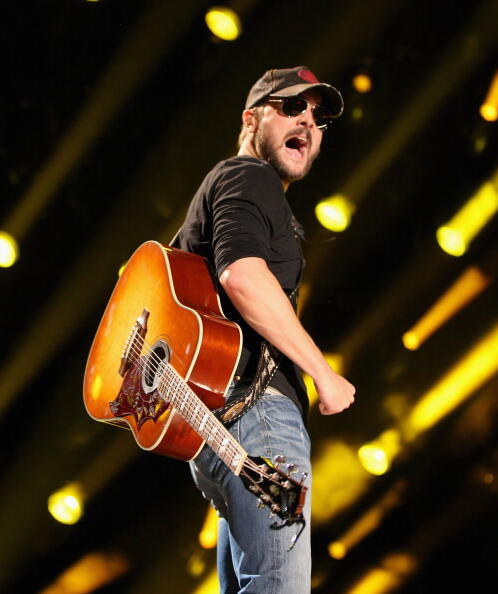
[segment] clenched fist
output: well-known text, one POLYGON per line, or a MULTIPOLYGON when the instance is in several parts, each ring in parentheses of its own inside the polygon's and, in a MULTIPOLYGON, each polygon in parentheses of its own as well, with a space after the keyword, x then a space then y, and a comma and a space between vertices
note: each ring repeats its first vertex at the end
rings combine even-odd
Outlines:
POLYGON ((319 409, 322 414, 327 415, 339 413, 349 407, 354 401, 355 388, 350 382, 340 375, 335 373, 329 366, 313 380, 319 397, 319 409))

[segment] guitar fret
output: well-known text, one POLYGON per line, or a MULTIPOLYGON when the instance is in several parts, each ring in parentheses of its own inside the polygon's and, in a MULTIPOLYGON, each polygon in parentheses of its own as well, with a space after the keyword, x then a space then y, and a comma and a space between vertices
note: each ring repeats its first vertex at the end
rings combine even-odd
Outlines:
POLYGON ((211 430, 207 440, 206 440, 210 446, 214 443, 217 437, 218 429, 219 429, 217 425, 215 424, 214 424, 211 430))
POLYGON ((232 458, 231 462, 229 466, 233 469, 237 469, 238 466, 242 459, 242 457, 240 453, 236 453, 232 458))
POLYGON ((170 365, 167 365, 161 375, 159 385, 161 393, 164 399, 169 401, 187 422, 206 442, 211 448, 233 472, 240 472, 241 461, 247 457, 247 453, 213 414, 170 365))
POLYGON ((220 456, 223 459, 228 443, 228 438, 225 437, 222 441, 220 445, 217 450, 217 452, 220 456))
POLYGON ((179 411, 183 411, 187 403, 188 402, 184 399, 183 399, 180 404, 179 409, 179 411))
POLYGON ((193 421, 197 422, 198 413, 200 406, 201 402, 200 400, 194 404, 194 409, 192 410, 191 417, 193 420, 193 421))
POLYGON ((202 432, 204 429, 209 420, 209 416, 208 413, 205 413, 198 427, 199 432, 202 432))

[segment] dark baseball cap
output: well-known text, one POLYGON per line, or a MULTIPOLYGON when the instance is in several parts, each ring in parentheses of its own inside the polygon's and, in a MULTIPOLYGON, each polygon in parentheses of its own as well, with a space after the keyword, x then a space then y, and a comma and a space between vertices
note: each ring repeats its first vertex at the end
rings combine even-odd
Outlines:
POLYGON ((319 89, 323 98, 323 106, 329 109, 335 117, 339 117, 343 111, 344 105, 341 93, 334 87, 327 83, 320 82, 314 73, 306 66, 298 66, 293 68, 273 69, 266 71, 262 76, 251 88, 247 97, 245 108, 249 109, 256 106, 269 96, 284 97, 290 97, 298 95, 303 92, 310 89, 319 89))

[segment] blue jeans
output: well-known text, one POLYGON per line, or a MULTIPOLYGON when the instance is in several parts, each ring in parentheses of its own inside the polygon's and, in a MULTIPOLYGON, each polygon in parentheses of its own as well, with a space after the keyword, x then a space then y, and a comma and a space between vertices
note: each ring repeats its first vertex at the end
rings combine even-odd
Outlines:
POLYGON ((269 518, 270 510, 266 507, 260 510, 257 506, 258 500, 213 452, 208 446, 204 446, 199 455, 190 464, 193 477, 197 486, 216 509, 219 515, 217 560, 221 594, 309 594, 311 569, 310 530, 311 483, 310 441, 299 410, 290 399, 282 395, 264 394, 253 408, 231 427, 230 431, 251 456, 264 456, 271 459, 276 455, 283 454, 288 462, 296 464, 299 468, 298 479, 303 471, 310 473, 306 483, 308 489, 304 511, 306 526, 293 549, 287 551, 300 525, 287 526, 278 531, 269 527, 278 517, 269 518))

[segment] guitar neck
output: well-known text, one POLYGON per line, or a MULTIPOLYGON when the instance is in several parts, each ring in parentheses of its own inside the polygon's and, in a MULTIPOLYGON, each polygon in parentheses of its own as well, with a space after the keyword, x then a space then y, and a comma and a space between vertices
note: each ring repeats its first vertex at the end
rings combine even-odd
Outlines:
POLYGON ((205 441, 230 469, 235 475, 239 474, 248 456, 247 453, 226 428, 208 408, 170 364, 165 364, 157 390, 166 401, 171 403, 175 409, 185 420, 205 441))

